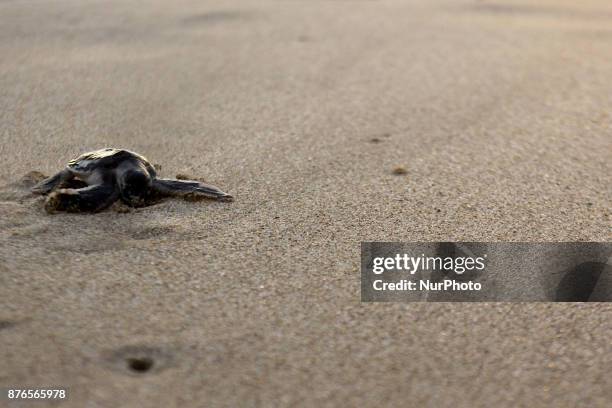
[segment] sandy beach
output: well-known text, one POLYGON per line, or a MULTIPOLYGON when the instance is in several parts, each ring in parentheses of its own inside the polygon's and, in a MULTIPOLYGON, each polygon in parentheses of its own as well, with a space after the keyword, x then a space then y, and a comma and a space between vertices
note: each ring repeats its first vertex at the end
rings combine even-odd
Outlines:
POLYGON ((610 241, 612 237, 612 5, 608 0, 563 1, 265 1, 37 2, 5 1, 0 7, 0 386, 64 386, 71 397, 57 407, 374 407, 387 406, 462 407, 606 407, 612 402, 612 306, 608 304, 501 303, 479 304, 446 303, 368 304, 360 302, 360 242, 367 241, 610 241), (108 146, 132 149, 162 166, 161 175, 187 174, 209 181, 235 196, 235 203, 168 201, 126 213, 112 209, 96 214, 46 214, 41 199, 28 194, 30 171, 53 174, 79 153, 108 146), (133 359, 153 362, 147 373, 129 368, 133 359))

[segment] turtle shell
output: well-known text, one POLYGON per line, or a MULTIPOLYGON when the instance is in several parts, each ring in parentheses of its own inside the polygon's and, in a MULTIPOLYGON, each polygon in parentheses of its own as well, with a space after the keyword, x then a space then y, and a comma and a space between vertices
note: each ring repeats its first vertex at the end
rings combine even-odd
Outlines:
POLYGON ((68 163, 68 167, 72 170, 79 173, 88 173, 101 168, 111 169, 116 167, 121 163, 126 160, 132 159, 140 162, 148 168, 153 168, 145 157, 133 152, 124 149, 106 148, 85 153, 72 160, 68 163))

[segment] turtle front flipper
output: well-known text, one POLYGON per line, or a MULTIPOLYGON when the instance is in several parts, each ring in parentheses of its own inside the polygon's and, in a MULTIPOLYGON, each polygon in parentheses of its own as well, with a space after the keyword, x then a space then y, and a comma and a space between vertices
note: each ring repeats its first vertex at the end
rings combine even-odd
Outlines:
POLYGON ((223 201, 233 201, 233 197, 229 194, 225 193, 215 186, 195 181, 187 180, 155 179, 153 179, 152 189, 154 193, 160 196, 181 197, 187 199, 191 199, 196 200, 202 198, 208 198, 223 201))
POLYGON ((53 176, 47 178, 43 180, 37 184, 31 189, 32 193, 37 194, 45 195, 49 193, 63 184, 66 183, 74 178, 74 174, 68 169, 64 169, 58 173, 53 176))
POLYGON ((52 213, 60 211, 71 212, 97 212, 105 209, 115 202, 119 197, 118 191, 113 184, 108 183, 77 189, 60 189, 49 194, 45 202, 45 209, 48 213, 52 213))

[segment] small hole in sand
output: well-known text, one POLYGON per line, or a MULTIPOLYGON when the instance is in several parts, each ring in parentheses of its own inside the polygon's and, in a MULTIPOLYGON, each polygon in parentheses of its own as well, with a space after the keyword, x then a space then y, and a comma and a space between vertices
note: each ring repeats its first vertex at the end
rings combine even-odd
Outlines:
POLYGON ((154 363, 152 359, 144 357, 145 358, 127 358, 127 364, 129 369, 134 372, 140 373, 144 373, 149 371, 153 367, 154 363))
POLYGON ((392 170, 392 174, 397 175, 404 175, 408 174, 408 170, 403 166, 397 166, 392 170))
POLYGON ((17 322, 13 321, 5 320, 0 320, 0 330, 9 329, 17 325, 17 322))
POLYGON ((142 345, 128 345, 107 353, 104 359, 109 363, 109 367, 123 374, 133 375, 151 375, 159 373, 171 365, 172 355, 168 350, 142 345))

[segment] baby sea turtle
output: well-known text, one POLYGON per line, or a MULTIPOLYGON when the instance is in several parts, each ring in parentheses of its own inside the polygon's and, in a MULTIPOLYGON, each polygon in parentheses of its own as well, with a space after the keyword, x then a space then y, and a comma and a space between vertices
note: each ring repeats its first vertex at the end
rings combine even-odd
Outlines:
POLYGON ((161 197, 175 196, 187 198, 210 198, 225 201, 232 201, 233 197, 214 186, 191 180, 175 180, 158 178, 154 167, 145 157, 127 150, 111 148, 107 148, 83 154, 70 161, 65 169, 32 187, 32 192, 36 194, 48 195, 44 208, 49 212, 61 211, 76 212, 95 212, 103 210, 119 199, 131 207, 143 206, 161 197))

